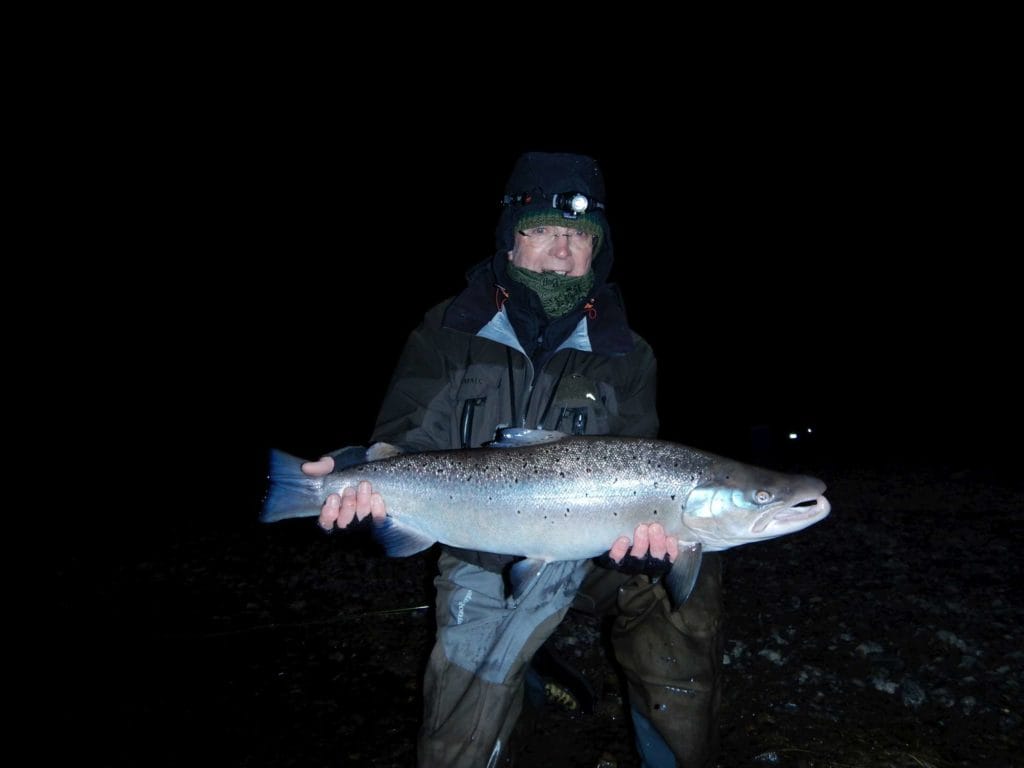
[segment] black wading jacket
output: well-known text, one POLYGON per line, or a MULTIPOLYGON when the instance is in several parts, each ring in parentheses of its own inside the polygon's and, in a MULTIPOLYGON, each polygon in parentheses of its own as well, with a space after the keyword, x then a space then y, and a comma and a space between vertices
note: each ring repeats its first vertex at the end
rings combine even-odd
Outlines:
MULTIPOLYGON (((656 437, 658 426, 655 399, 656 360, 649 344, 629 328, 618 290, 603 281, 609 265, 595 259, 595 285, 590 298, 563 318, 547 322, 536 294, 505 276, 506 253, 501 253, 470 271, 466 290, 430 310, 405 345, 377 419, 373 440, 390 443, 406 451, 476 448, 493 439, 497 427, 516 426, 557 430, 572 434, 656 437)), ((450 550, 458 556, 497 571, 513 558, 450 550)))

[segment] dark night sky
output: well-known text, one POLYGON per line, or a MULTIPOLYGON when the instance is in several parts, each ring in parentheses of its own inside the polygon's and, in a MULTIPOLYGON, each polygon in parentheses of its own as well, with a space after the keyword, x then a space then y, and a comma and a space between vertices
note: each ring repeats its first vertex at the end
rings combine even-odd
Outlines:
POLYGON ((492 254, 498 197, 515 157, 523 150, 578 151, 596 156, 605 171, 616 256, 613 278, 623 289, 633 326, 651 341, 659 358, 663 437, 742 457, 753 425, 814 425, 830 449, 859 461, 901 460, 985 463, 1005 453, 992 440, 1018 440, 1014 376, 1009 372, 1019 358, 1018 321, 1005 276, 993 266, 1005 249, 995 231, 1002 210, 974 195, 976 171, 964 156, 935 154, 946 136, 930 136, 920 122, 884 133, 870 123, 837 125, 824 120, 817 124, 771 124, 755 133, 708 123, 684 134, 635 132, 589 142, 534 132, 482 146, 479 136, 455 132, 446 139, 383 140, 369 128, 344 142, 324 128, 308 134, 297 128, 213 140, 209 181, 193 203, 192 217, 208 248, 182 248, 167 276, 182 287, 174 310, 201 330, 173 342, 189 366, 182 384, 199 403, 180 425, 202 433, 209 456, 235 458, 245 478, 260 478, 271 445, 305 456, 365 440, 404 338, 428 307, 460 288, 466 268, 492 254))

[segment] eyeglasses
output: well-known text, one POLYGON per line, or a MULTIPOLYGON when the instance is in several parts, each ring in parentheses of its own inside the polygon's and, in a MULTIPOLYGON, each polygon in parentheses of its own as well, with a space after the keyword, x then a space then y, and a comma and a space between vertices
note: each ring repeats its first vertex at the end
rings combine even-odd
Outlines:
POLYGON ((557 232, 554 227, 546 227, 542 226, 519 231, 519 234, 528 239, 530 246, 545 247, 553 245, 558 242, 558 238, 563 237, 567 238, 569 247, 574 248, 586 245, 592 246, 594 236, 590 233, 583 230, 572 230, 568 232, 557 232))

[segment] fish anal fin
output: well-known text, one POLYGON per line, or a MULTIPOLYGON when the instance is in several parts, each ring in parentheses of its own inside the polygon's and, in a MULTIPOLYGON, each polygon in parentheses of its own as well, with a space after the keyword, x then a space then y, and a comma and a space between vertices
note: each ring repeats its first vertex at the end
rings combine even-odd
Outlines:
POLYGON ((387 517, 380 521, 374 523, 373 532, 374 537, 383 547, 387 555, 393 557, 405 557, 423 551, 435 543, 434 539, 411 527, 400 522, 392 517, 387 517))
POLYGON ((673 604, 677 608, 685 603, 693 589, 700 571, 702 559, 702 547, 700 543, 680 542, 678 555, 665 579, 668 593, 673 604))

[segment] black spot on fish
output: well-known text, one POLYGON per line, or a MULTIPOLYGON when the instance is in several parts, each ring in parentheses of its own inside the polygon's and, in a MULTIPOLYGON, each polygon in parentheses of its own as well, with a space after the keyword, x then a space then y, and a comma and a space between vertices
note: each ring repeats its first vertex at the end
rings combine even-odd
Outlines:
POLYGON ((676 499, 676 495, 674 494, 672 494, 670 498, 674 501, 676 499))

